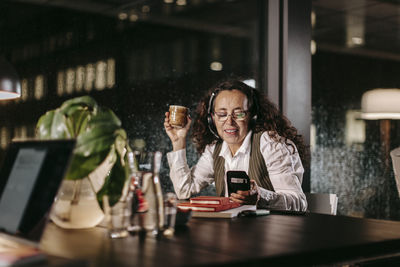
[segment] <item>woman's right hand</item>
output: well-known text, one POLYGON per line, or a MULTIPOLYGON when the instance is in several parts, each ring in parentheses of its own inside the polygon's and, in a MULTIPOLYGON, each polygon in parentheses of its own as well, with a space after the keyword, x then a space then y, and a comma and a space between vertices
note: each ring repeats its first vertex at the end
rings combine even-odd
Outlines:
POLYGON ((165 114, 164 127, 167 134, 171 140, 173 147, 173 151, 175 151, 186 148, 186 137, 191 125, 191 120, 190 116, 187 116, 187 122, 184 128, 176 128, 172 127, 169 121, 169 112, 166 112, 165 114))

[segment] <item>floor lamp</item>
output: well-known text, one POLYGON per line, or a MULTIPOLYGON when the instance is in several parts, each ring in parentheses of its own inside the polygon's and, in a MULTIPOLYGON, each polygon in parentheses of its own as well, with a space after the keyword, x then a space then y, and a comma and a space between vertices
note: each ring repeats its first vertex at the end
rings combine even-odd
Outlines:
POLYGON ((0 57, 0 100, 19 98, 21 95, 21 87, 20 83, 19 78, 14 68, 1 56, 0 57))
MULTIPOLYGON (((400 120, 400 89, 375 89, 367 91, 363 94, 361 103, 361 107, 362 111, 361 118, 367 120, 380 120, 380 131, 382 151, 384 155, 385 169, 385 173, 389 172, 390 166, 390 145, 391 135, 390 137, 391 120, 400 120)), ((396 182, 398 189, 400 195, 400 182, 396 178, 396 182)))

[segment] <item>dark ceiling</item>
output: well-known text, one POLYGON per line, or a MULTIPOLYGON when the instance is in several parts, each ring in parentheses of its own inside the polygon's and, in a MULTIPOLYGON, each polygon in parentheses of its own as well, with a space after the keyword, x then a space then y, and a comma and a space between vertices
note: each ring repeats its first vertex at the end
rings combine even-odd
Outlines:
MULTIPOLYGON (((242 21, 250 21, 241 19, 248 14, 255 14, 255 1, 217 0, 163 0, 135 0, 2 0, 0 11, 0 30, 11 25, 19 25, 46 13, 46 9, 57 7, 98 14, 117 17, 124 11, 129 17, 134 9, 138 19, 183 27, 200 28, 212 31, 226 32, 238 35, 246 35, 246 26, 242 21), (224 15, 210 9, 210 5, 216 5, 228 2, 230 10, 224 10, 224 15), (197 14, 202 14, 202 19, 198 19, 197 14), (6 3, 19 4, 11 6, 6 3), (205 21, 204 14, 208 14, 205 21), (181 16, 184 10, 185 16, 181 16)), ((312 5, 315 21, 313 28, 313 38, 316 42, 317 50, 327 50, 345 53, 360 54, 371 57, 388 58, 394 60, 400 60, 400 0, 313 0, 312 5)))
POLYGON ((313 8, 316 15, 316 22, 313 32, 313 37, 316 41, 319 48, 349 53, 361 54, 373 57, 389 58, 391 59, 400 60, 400 0, 394 0, 390 1, 376 0, 312 0, 313 8), (356 36, 355 43, 351 41, 356 36))

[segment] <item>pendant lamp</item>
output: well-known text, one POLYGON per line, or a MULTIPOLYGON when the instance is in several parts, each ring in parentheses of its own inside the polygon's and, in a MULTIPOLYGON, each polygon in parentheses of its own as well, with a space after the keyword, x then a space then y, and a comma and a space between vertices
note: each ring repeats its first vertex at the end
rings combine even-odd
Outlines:
POLYGON ((21 87, 20 83, 19 78, 15 70, 10 63, 7 62, 4 58, 5 57, 0 56, 0 100, 19 98, 21 95, 21 87))

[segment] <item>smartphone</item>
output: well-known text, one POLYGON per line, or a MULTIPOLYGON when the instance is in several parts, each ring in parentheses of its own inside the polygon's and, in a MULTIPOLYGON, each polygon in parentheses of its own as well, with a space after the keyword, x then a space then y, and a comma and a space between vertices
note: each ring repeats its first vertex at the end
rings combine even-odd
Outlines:
POLYGON ((231 193, 235 193, 239 190, 244 191, 250 190, 250 179, 245 171, 228 171, 227 174, 227 183, 229 196, 231 193))

